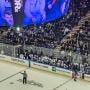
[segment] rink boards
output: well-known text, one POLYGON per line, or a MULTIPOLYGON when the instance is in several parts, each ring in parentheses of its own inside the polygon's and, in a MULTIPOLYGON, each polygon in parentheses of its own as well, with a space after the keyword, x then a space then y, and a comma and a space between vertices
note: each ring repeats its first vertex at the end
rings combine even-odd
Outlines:
MULTIPOLYGON (((59 74, 64 76, 68 76, 71 77, 72 75, 72 71, 60 68, 56 67, 43 64, 35 62, 30 61, 30 67, 42 70, 49 72, 56 73, 54 74, 59 74)), ((8 56, 5 55, 1 55, 0 53, 0 61, 5 61, 6 62, 15 64, 28 67, 29 65, 29 61, 27 60, 22 59, 8 56)), ((85 81, 89 81, 90 83, 90 75, 86 75, 85 73, 85 81)), ((77 76, 80 77, 80 75, 77 76)))

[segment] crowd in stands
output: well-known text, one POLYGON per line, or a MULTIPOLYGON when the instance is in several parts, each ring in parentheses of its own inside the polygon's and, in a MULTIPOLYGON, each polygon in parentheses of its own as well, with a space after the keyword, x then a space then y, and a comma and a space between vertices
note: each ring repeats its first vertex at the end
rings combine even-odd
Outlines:
POLYGON ((71 36, 73 37, 68 40, 66 41, 68 42, 63 43, 62 47, 61 48, 62 50, 73 51, 79 54, 86 55, 87 57, 89 53, 90 55, 90 22, 88 19, 87 22, 86 20, 84 24, 82 24, 82 26, 78 29, 80 30, 76 32, 74 36, 71 36))
POLYGON ((65 34, 64 31, 60 30, 62 31, 58 30, 58 26, 57 29, 55 25, 53 28, 54 23, 52 26, 52 24, 48 24, 44 27, 43 25, 43 27, 39 26, 36 27, 36 25, 34 28, 28 27, 24 27, 20 32, 16 32, 18 31, 12 29, 6 30, 0 30, 1 34, 1 39, 3 42, 4 43, 15 45, 19 44, 23 45, 24 44, 29 45, 33 45, 41 47, 51 48, 55 48, 57 44, 60 44, 60 42, 64 35, 65 34))
POLYGON ((29 26, 26 26, 20 29, 20 33, 19 31, 18 33, 16 29, 10 29, 0 28, 0 42, 2 39, 3 43, 5 43, 15 45, 19 44, 24 45, 22 44, 32 45, 48 48, 54 48, 59 44, 60 44, 61 41, 64 36, 68 34, 66 33, 69 33, 75 25, 77 25, 82 16, 86 16, 84 15, 88 12, 89 8, 89 1, 87 0, 73 0, 70 4, 69 10, 68 11, 65 16, 60 19, 57 20, 52 22, 47 23, 40 25, 34 25, 33 27, 29 26))
POLYGON ((32 49, 29 53, 27 49, 24 53, 23 51, 20 53, 18 53, 19 58, 28 60, 33 61, 35 62, 44 64, 57 67, 67 69, 67 70, 71 70, 75 71, 75 70, 79 72, 82 72, 90 74, 90 71, 87 72, 86 69, 88 67, 90 67, 90 64, 89 66, 88 62, 85 62, 81 64, 82 63, 74 63, 72 59, 72 57, 68 56, 69 57, 63 56, 59 58, 54 58, 52 54, 52 56, 44 56, 42 52, 38 54, 36 53, 38 52, 33 52, 32 49))

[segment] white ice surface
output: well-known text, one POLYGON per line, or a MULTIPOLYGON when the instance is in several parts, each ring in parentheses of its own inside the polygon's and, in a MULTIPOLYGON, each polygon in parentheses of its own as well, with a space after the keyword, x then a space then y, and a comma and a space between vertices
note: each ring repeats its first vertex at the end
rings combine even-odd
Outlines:
POLYGON ((69 78, 62 76, 53 74, 38 70, 34 69, 27 69, 26 71, 28 75, 28 80, 30 81, 34 80, 33 81, 37 83, 41 83, 43 86, 44 87, 39 87, 36 85, 29 84, 23 85, 22 82, 16 81, 20 79, 21 81, 22 79, 22 75, 19 73, 17 72, 19 72, 26 69, 25 67, 17 66, 18 65, 9 64, 4 62, 0 62, 0 90, 90 90, 90 83, 77 80, 77 82, 75 82, 69 78))

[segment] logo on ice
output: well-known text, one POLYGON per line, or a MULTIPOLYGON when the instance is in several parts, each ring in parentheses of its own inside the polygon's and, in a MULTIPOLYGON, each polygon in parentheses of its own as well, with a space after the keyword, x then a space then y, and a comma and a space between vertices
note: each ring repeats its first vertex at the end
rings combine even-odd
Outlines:
POLYGON ((14 8, 16 13, 18 13, 20 10, 22 6, 22 4, 21 0, 14 0, 14 2, 15 8, 14 8))

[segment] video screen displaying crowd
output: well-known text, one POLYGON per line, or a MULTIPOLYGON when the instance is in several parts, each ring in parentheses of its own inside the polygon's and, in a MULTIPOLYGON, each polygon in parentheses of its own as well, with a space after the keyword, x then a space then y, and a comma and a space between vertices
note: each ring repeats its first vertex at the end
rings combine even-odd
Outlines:
POLYGON ((70 0, 0 0, 0 22, 1 20, 0 26, 8 26, 23 25, 30 25, 36 23, 41 23, 46 22, 57 19, 58 18, 62 16, 68 11, 70 0))

